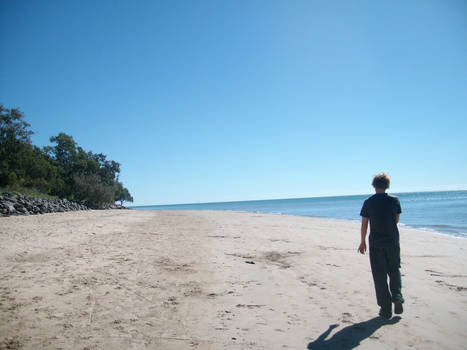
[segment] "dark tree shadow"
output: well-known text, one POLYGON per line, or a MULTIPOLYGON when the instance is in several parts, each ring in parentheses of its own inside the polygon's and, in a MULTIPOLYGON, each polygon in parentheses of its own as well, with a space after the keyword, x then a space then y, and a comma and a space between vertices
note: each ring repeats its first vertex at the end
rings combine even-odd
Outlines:
POLYGON ((389 320, 387 320, 381 317, 376 317, 364 322, 358 323, 344 328, 333 335, 330 339, 326 340, 326 339, 334 328, 338 327, 338 324, 330 325, 328 329, 323 333, 314 341, 308 344, 307 349, 314 350, 335 350, 333 349, 346 350, 353 349, 358 346, 359 346, 361 341, 371 336, 376 330, 385 325, 392 325, 400 321, 401 318, 397 316, 389 320))

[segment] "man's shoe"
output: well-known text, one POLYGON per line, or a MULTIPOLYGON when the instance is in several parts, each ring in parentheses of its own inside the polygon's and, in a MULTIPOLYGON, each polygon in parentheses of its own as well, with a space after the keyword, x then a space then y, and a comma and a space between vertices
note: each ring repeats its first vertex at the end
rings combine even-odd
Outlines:
POLYGON ((391 309, 387 310, 383 310, 383 308, 380 308, 379 315, 380 316, 385 319, 387 320, 391 319, 392 315, 391 311, 389 310, 391 309))
POLYGON ((401 301, 395 301, 394 304, 394 310, 395 314, 402 314, 403 312, 403 305, 401 301))

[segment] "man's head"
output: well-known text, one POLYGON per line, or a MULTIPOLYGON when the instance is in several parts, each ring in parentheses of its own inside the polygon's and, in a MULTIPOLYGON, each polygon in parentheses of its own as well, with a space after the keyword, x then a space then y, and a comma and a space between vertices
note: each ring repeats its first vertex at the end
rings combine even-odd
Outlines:
POLYGON ((378 173, 380 174, 375 175, 373 179, 372 185, 375 189, 384 190, 388 189, 390 186, 390 177, 388 174, 384 173, 378 173))

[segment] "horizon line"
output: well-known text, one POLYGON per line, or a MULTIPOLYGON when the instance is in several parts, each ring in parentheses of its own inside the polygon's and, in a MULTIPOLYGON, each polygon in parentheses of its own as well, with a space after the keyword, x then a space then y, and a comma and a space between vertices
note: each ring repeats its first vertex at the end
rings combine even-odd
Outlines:
MULTIPOLYGON (((368 193, 351 194, 339 195, 324 195, 301 197, 274 198, 260 199, 237 200, 217 201, 200 202, 182 203, 160 204, 156 204, 134 205, 128 206, 129 208, 142 207, 170 206, 193 205, 213 204, 230 203, 254 202, 263 201, 288 200, 300 199, 323 198, 343 197, 362 196, 370 195, 374 192, 368 193)), ((406 191, 392 192, 387 193, 400 194, 423 193, 449 192, 467 191, 467 187, 461 189, 435 190, 406 191)))

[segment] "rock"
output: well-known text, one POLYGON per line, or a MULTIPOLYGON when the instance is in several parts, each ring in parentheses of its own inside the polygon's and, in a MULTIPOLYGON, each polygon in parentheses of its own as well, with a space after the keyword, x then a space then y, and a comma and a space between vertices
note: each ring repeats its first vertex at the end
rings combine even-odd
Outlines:
POLYGON ((64 199, 55 200, 53 199, 41 199, 22 195, 18 195, 11 193, 0 194, 0 216, 21 215, 41 214, 48 213, 81 210, 86 210, 90 209, 84 205, 64 199))
POLYGON ((17 211, 15 207, 12 202, 9 202, 5 203, 5 205, 7 210, 7 214, 12 215, 14 215, 17 211))
MULTIPOLYGON (((0 194, 0 216, 19 215, 26 215, 50 213, 83 210, 89 210, 90 208, 80 203, 74 202, 67 199, 43 199, 31 197, 23 195, 18 195, 11 193, 0 194)), ((129 209, 119 204, 106 204, 94 209, 129 209)))

